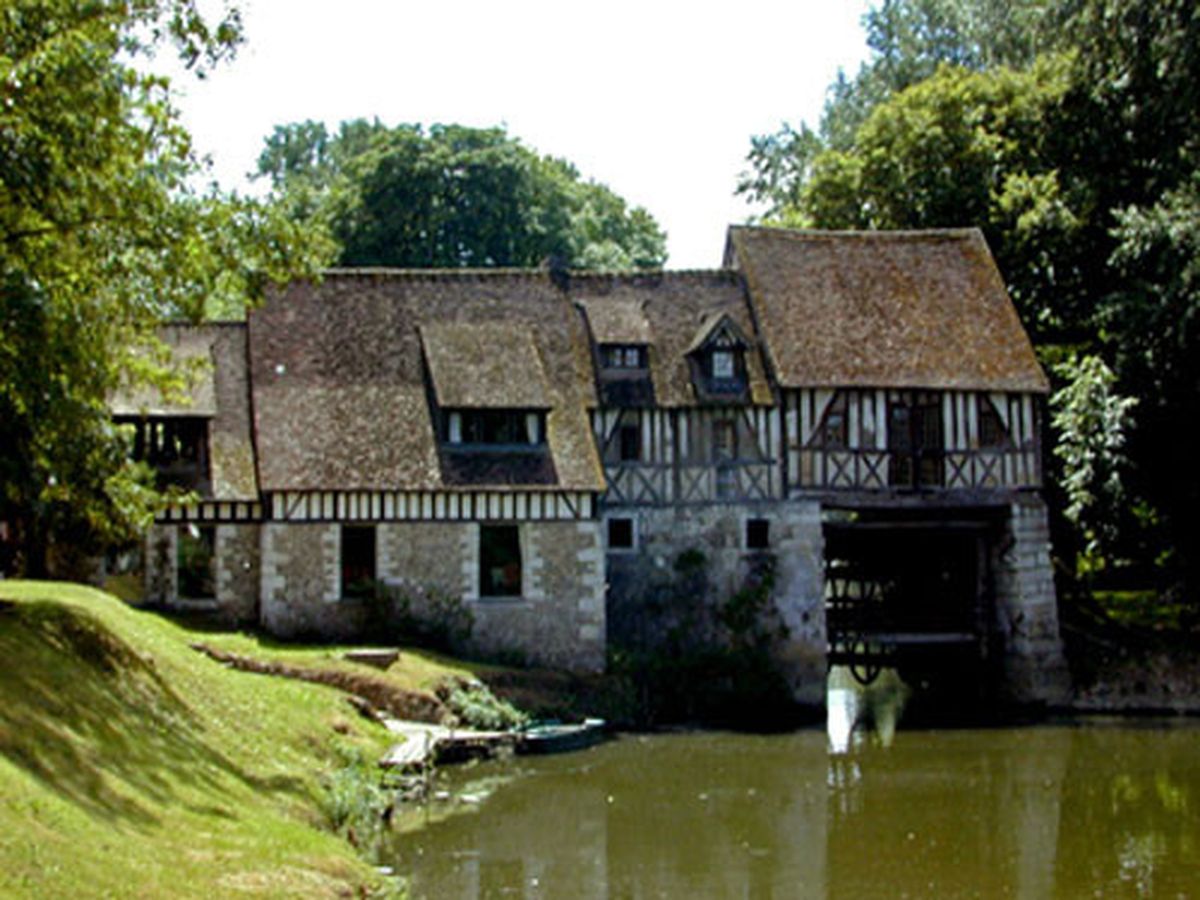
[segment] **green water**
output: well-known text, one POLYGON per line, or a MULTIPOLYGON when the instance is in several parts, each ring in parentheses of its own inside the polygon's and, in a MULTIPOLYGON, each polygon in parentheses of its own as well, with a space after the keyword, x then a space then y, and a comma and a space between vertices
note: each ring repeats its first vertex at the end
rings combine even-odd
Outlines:
POLYGON ((1200 897, 1200 724, 1138 721, 1090 721, 1019 728, 918 730, 893 729, 897 697, 865 708, 860 697, 833 694, 830 728, 770 736, 699 732, 622 738, 586 752, 545 758, 522 758, 442 771, 437 787, 449 795, 405 814, 386 861, 407 875, 415 897, 510 897, 583 898, 1200 897))

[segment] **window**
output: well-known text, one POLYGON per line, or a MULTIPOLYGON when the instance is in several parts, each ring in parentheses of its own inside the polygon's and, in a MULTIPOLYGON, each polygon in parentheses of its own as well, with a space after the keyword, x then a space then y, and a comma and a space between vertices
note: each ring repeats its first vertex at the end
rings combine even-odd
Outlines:
POLYGON ((715 380, 727 381, 735 379, 736 373, 734 352, 730 350, 714 350, 711 354, 711 377, 715 380))
POLYGON ((198 527, 193 525, 179 527, 177 538, 176 556, 178 579, 178 597, 185 599, 210 599, 215 597, 215 530, 213 526, 198 527))
POLYGON ((341 597, 360 597, 368 595, 372 590, 376 575, 376 534, 374 526, 341 526, 341 597))
POLYGON ((825 414, 820 434, 821 446, 831 449, 843 449, 849 446, 847 406, 847 396, 839 391, 831 402, 825 414))
POLYGON ((601 360, 604 368, 613 369, 645 369, 647 365, 647 358, 646 347, 642 345, 618 344, 606 344, 601 346, 601 360))
POLYGON ((717 462, 731 461, 737 458, 737 434, 735 422, 727 419, 713 420, 712 443, 713 460, 717 462))
POLYGON ((637 461, 641 459, 641 428, 636 424, 625 424, 620 427, 619 434, 619 459, 623 462, 637 461))
POLYGON ((747 550, 764 550, 770 548, 770 522, 766 519, 746 519, 745 534, 745 546, 747 550))
POLYGON ((520 596, 522 592, 522 564, 519 531, 517 525, 481 525, 479 530, 480 596, 491 597, 520 596))
POLYGON ((613 518, 608 520, 608 546, 609 550, 630 549, 635 548, 635 535, 633 519, 628 518, 613 518))
POLYGON ((464 410, 449 412, 446 421, 446 440, 452 444, 483 445, 523 445, 534 446, 543 444, 545 440, 544 413, 519 410, 464 410))
POLYGON ((1007 430, 995 407, 989 398, 980 396, 978 410, 979 445, 982 448, 994 449, 1006 447, 1008 441, 1008 435, 1007 430))

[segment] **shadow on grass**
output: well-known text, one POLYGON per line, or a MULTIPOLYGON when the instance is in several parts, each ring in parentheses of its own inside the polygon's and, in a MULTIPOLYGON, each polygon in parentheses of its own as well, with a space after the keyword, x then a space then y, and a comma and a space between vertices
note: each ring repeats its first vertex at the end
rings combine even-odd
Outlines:
POLYGON ((219 790, 232 778, 260 791, 299 790, 300 781, 289 778, 258 779, 233 764, 205 738, 203 724, 149 663, 88 614, 51 603, 0 604, 0 753, 64 798, 103 818, 145 827, 159 822, 155 807, 185 802, 179 792, 186 787, 219 790))

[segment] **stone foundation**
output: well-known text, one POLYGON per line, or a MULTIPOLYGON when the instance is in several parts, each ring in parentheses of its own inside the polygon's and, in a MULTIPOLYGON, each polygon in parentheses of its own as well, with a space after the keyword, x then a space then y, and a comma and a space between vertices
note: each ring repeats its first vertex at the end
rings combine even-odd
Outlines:
POLYGON ((1008 527, 995 561, 995 630, 1003 648, 1002 694, 1013 702, 1059 704, 1067 700, 1070 684, 1059 632, 1056 595, 1050 556, 1049 530, 1045 505, 1040 499, 1030 497, 1012 505, 1008 527))
POLYGON ((787 635, 776 651, 776 662, 787 679, 797 702, 818 707, 824 703, 826 671, 826 645, 823 599, 823 547, 819 503, 809 502, 737 504, 732 503, 689 507, 609 509, 607 518, 633 518, 636 538, 633 550, 610 549, 607 555, 609 632, 613 643, 640 646, 658 644, 671 629, 692 629, 698 641, 717 635, 714 614, 717 607, 759 577, 765 565, 775 568, 771 618, 786 628, 787 635), (763 518, 769 522, 769 546, 763 550, 746 547, 746 520, 763 518))

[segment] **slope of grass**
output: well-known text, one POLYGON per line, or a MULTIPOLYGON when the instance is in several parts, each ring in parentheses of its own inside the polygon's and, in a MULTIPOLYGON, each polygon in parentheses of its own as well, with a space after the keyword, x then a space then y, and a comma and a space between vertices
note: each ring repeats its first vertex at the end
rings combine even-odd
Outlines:
POLYGON ((269 896, 354 896, 369 888, 375 876, 346 843, 320 826, 320 777, 336 769, 349 746, 373 757, 389 740, 382 728, 356 716, 339 692, 323 686, 232 671, 187 648, 190 641, 207 637, 92 589, 58 583, 0 582, 0 896, 158 897, 223 896, 245 893, 269 896))

